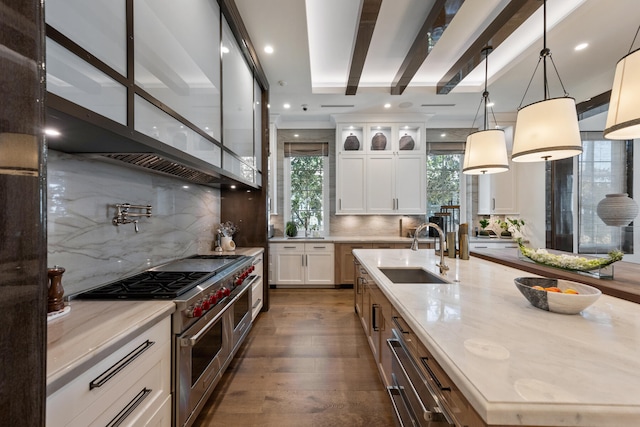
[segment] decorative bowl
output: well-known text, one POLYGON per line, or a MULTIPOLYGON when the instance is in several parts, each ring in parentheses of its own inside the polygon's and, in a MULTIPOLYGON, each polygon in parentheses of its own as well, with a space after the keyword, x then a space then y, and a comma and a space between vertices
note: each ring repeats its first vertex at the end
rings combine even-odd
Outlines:
POLYGON ((533 306, 546 311, 564 314, 577 314, 591 305, 601 296, 602 292, 597 288, 581 283, 560 279, 533 277, 520 277, 513 280, 518 289, 533 306), (562 292, 554 292, 536 289, 532 286, 539 286, 543 288, 548 288, 552 287, 559 288, 562 292), (568 288, 577 291, 577 294, 564 293, 568 288))

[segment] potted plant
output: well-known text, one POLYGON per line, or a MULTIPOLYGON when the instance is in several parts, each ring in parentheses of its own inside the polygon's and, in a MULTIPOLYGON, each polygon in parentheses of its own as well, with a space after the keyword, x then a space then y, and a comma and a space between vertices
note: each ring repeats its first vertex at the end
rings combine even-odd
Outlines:
POLYGON ((291 237, 295 237, 297 234, 297 227, 294 221, 288 221, 286 224, 285 228, 285 232, 286 236, 291 237))
POLYGON ((501 234, 500 232, 500 237, 503 238, 511 238, 512 234, 509 230, 510 223, 505 220, 499 219, 495 221, 502 230, 501 234))
POLYGON ((489 236, 489 232, 485 229, 489 226, 490 222, 488 219, 484 218, 483 218, 479 220, 479 225, 480 223, 481 230, 479 233, 480 236, 489 236))

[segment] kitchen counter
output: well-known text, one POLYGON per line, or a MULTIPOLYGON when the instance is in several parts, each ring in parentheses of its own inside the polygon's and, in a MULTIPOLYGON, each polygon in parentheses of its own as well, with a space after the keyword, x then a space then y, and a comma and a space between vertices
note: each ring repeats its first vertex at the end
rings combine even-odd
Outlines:
POLYGON ((136 301, 132 300, 98 301, 71 300, 71 312, 63 316, 49 321, 47 327, 47 397, 76 377, 77 373, 95 364, 110 354, 109 348, 113 349, 133 336, 152 326, 175 311, 175 304, 171 301, 136 301))
POLYGON ((436 262, 440 260, 433 250, 354 250, 356 257, 367 270, 393 305, 455 383, 484 421, 491 425, 586 426, 638 426, 640 418, 640 305, 604 294, 594 305, 577 315, 561 315, 540 310, 532 306, 519 292, 512 281, 515 277, 532 275, 510 267, 473 257, 469 260, 444 259, 451 269, 446 276, 450 284, 394 284, 380 272, 379 267, 419 267, 437 273, 436 262))
MULTIPOLYGON (((410 244, 413 240, 413 238, 396 236, 326 236, 321 238, 305 237, 296 237, 292 238, 284 237, 273 237, 269 239, 269 242, 275 243, 290 242, 314 242, 323 241, 331 243, 366 243, 370 242, 391 243, 406 243, 410 244)), ((469 242, 496 243, 507 243, 511 242, 515 243, 514 239, 494 239, 474 237, 470 237, 469 242)), ((434 242, 438 238, 430 237, 420 237, 418 242, 434 242)))

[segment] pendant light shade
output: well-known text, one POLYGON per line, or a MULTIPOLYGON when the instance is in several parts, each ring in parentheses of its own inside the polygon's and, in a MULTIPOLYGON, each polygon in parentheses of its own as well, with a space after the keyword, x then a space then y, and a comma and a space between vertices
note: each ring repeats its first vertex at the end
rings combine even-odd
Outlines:
POLYGON ((563 159, 581 154, 582 150, 575 99, 568 96, 554 62, 550 51, 547 47, 546 38, 546 0, 543 1, 543 47, 537 64, 543 63, 543 81, 544 99, 519 109, 516 120, 512 156, 513 162, 532 162, 563 159), (547 74, 547 58, 551 62, 562 87, 564 91, 564 97, 550 98, 547 74))
POLYGON ((486 130, 475 132, 469 135, 466 140, 465 152, 463 166, 463 173, 472 175, 489 174, 509 171, 508 157, 506 149, 504 130, 495 130, 486 130))
POLYGON ((640 48, 622 58, 617 64, 613 84, 604 134, 605 138, 616 140, 624 140, 640 138, 640 48))
POLYGON ((512 156, 513 162, 532 162, 550 160, 556 160, 579 155, 582 151, 575 100, 569 97, 562 97, 543 100, 529 105, 519 110, 517 115, 512 156))
POLYGON ((488 130, 488 109, 489 93, 487 89, 488 63, 488 56, 493 47, 487 46, 481 51, 485 56, 485 83, 483 95, 484 111, 484 130, 472 133, 466 138, 465 152, 463 166, 463 173, 473 175, 498 173, 508 171, 509 167, 504 131, 497 129, 488 130))

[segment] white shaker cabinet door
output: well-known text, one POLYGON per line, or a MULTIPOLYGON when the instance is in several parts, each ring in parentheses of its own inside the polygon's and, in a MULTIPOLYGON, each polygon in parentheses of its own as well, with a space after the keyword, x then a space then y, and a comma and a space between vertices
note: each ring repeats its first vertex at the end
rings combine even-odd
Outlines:
POLYGON ((365 155, 344 155, 339 158, 338 163, 336 188, 337 200, 337 213, 342 214, 360 214, 364 213, 366 209, 365 202, 365 168, 366 160, 365 155))

